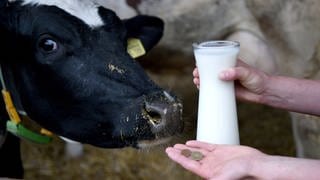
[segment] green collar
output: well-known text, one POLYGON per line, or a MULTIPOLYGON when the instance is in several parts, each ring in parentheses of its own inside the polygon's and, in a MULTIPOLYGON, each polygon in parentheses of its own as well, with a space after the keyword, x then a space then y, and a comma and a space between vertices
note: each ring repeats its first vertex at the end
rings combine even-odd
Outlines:
POLYGON ((9 132, 17 136, 30 141, 41 144, 45 144, 51 142, 52 140, 52 133, 46 130, 42 129, 40 133, 37 133, 30 130, 25 127, 21 124, 21 120, 19 115, 13 103, 11 96, 9 92, 6 88, 6 84, 5 83, 1 65, 0 66, 0 77, 2 88, 2 95, 6 108, 6 110, 9 116, 10 120, 8 120, 6 124, 7 130, 9 132))

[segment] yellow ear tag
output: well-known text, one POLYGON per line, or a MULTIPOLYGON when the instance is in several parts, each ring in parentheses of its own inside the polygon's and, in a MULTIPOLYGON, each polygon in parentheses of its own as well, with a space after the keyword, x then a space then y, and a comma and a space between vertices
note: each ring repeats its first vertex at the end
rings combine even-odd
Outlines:
POLYGON ((127 44, 128 44, 127 46, 127 50, 129 54, 130 54, 132 58, 136 58, 142 56, 146 54, 146 52, 141 41, 139 39, 135 38, 129 38, 127 44))

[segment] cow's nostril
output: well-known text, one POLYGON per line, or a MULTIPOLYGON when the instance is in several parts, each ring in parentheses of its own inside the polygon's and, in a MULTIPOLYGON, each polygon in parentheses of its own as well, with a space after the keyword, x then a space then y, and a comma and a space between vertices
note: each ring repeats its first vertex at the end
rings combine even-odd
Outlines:
POLYGON ((161 115, 157 112, 153 111, 147 111, 147 113, 149 117, 149 121, 155 126, 159 125, 161 123, 162 119, 161 115))
POLYGON ((181 132, 183 127, 182 114, 182 105, 179 100, 173 97, 168 93, 159 92, 159 93, 152 94, 145 98, 143 113, 145 118, 148 122, 151 127, 151 131, 158 137, 167 137, 181 132))
POLYGON ((154 127, 158 127, 164 124, 163 120, 164 122, 164 115, 166 114, 165 110, 166 112, 165 108, 161 107, 163 106, 163 104, 151 103, 146 102, 145 105, 145 115, 149 121, 154 127))

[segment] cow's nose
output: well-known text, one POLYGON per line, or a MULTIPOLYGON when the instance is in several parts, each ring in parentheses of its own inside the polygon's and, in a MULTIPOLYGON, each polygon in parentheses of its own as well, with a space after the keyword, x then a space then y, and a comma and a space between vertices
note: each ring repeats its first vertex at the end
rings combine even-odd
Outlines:
POLYGON ((181 132, 183 128, 182 113, 182 105, 180 101, 176 98, 172 97, 169 93, 165 92, 151 96, 153 97, 151 98, 147 98, 145 102, 145 106, 146 114, 147 118, 152 126, 152 131, 159 136, 166 136, 175 134, 181 132))

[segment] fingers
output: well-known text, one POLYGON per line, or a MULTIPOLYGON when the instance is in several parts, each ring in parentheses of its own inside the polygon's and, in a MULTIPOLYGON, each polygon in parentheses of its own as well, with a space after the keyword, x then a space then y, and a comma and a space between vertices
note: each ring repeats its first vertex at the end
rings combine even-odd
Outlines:
POLYGON ((186 145, 190 147, 198 148, 203 149, 210 152, 211 151, 215 150, 216 149, 218 145, 206 143, 204 142, 192 140, 193 141, 190 141, 186 142, 186 145))
POLYGON ((193 76, 198 78, 199 76, 198 68, 196 67, 193 71, 193 76))
MULTIPOLYGON (((189 145, 181 144, 177 144, 173 147, 167 147, 166 152, 170 159, 171 159, 186 169, 198 175, 203 178, 208 178, 211 172, 211 166, 208 172, 208 163, 210 166, 210 160, 209 163, 207 157, 209 157, 210 153, 207 149, 211 149, 210 150, 214 149, 214 145, 212 145, 205 143, 194 141, 190 141, 186 143, 189 145), (197 152, 201 152, 203 156, 200 160, 196 159, 191 153, 190 157, 187 157, 180 152, 184 149, 188 149, 194 152, 197 151, 197 152), (206 148, 201 148, 204 147, 206 148)), ((215 167, 213 166, 212 166, 213 169, 215 167)))
POLYGON ((195 68, 193 71, 193 78, 194 76, 193 80, 194 84, 198 87, 196 88, 199 88, 200 82, 198 68, 195 68))
POLYGON ((185 168, 195 173, 197 173, 198 170, 199 172, 200 167, 199 169, 200 164, 199 162, 192 160, 182 155, 181 154, 181 150, 175 148, 169 147, 166 150, 166 152, 169 157, 169 158, 178 163, 185 168))
POLYGON ((216 149, 218 145, 211 144, 203 142, 193 140, 191 141, 186 142, 186 144, 178 144, 174 145, 174 148, 179 150, 188 149, 192 151, 198 151, 202 153, 202 154, 206 156, 207 154, 216 149))
POLYGON ((249 72, 248 68, 250 68, 250 66, 241 60, 239 58, 237 61, 236 67, 233 67, 226 70, 222 72, 221 72, 219 76, 221 80, 235 80, 237 79, 242 80, 239 78, 242 78, 243 79, 249 72))
POLYGON ((201 152, 205 157, 209 152, 211 152, 206 149, 204 149, 196 147, 192 147, 182 144, 177 144, 173 146, 175 147, 174 148, 181 150, 188 149, 192 151, 196 151, 201 152))
POLYGON ((227 69, 223 71, 219 74, 219 78, 222 80, 228 81, 235 80, 236 80, 236 73, 235 68, 230 68, 228 69, 227 69))
MULTIPOLYGON (((249 70, 250 66, 241 60, 239 59, 238 58, 236 67, 231 68, 226 70, 221 73, 220 74, 220 79, 223 80, 227 80, 227 81, 239 79, 240 80, 242 80, 246 78, 250 72, 249 70)), ((199 86, 200 82, 199 77, 199 72, 197 67, 195 67, 192 73, 194 78, 193 80, 195 85, 199 86)))
POLYGON ((193 81, 193 83, 197 86, 198 90, 200 86, 200 80, 198 78, 194 78, 193 81))
POLYGON ((250 75, 250 70, 244 67, 240 67, 240 66, 238 67, 230 68, 221 72, 219 75, 219 78, 222 80, 230 81, 235 80, 245 81, 247 80, 249 75, 250 75))

